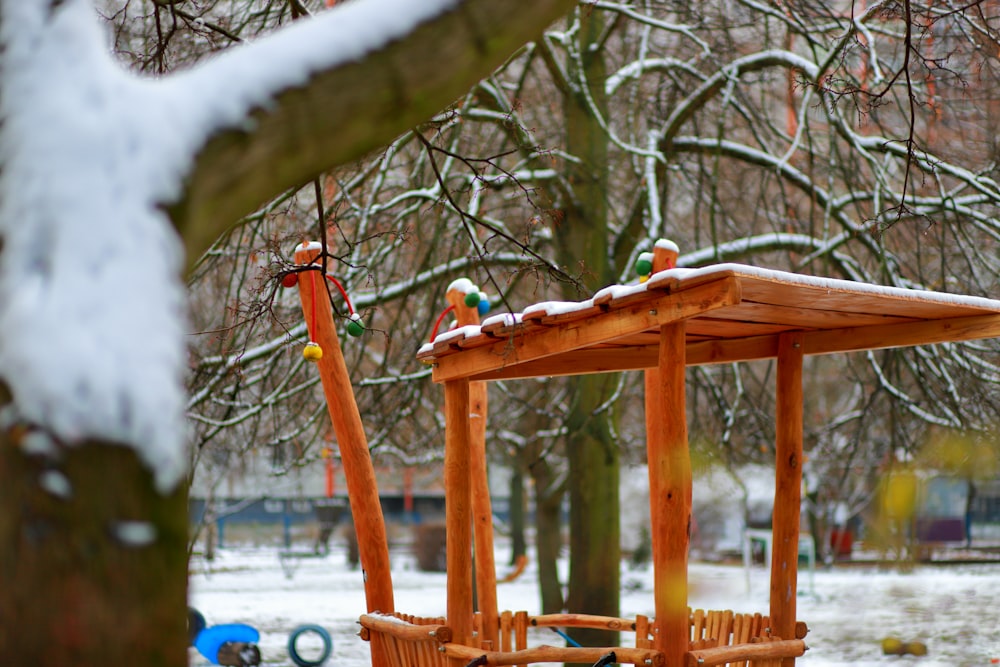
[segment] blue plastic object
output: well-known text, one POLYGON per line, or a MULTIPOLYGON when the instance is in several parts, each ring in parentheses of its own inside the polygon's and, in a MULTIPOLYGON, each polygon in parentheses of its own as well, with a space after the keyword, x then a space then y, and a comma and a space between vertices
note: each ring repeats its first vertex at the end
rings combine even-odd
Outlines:
POLYGON ((331 655, 333 646, 332 639, 327 630, 320 626, 315 624, 307 624, 296 627, 289 636, 288 647, 289 655, 298 667, 320 667, 331 655), (298 652, 297 641, 304 633, 312 633, 317 635, 323 640, 323 650, 320 656, 315 659, 307 659, 302 657, 298 652))
POLYGON ((205 628, 198 635, 195 640, 194 645, 198 652, 213 664, 218 664, 218 652, 223 643, 231 642, 258 643, 260 635, 255 627, 243 624, 221 624, 205 628))

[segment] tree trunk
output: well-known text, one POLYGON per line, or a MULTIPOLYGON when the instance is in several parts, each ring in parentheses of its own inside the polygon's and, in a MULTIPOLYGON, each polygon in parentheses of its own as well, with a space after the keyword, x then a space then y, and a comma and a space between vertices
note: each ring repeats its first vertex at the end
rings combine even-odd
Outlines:
POLYGON ((541 613, 546 614, 563 612, 565 601, 558 571, 558 561, 562 546, 562 489, 553 488, 554 481, 551 467, 542 460, 538 460, 531 468, 536 494, 535 500, 536 514, 535 524, 536 530, 535 542, 541 601, 541 613))
POLYGON ((524 482, 524 475, 519 459, 514 458, 512 462, 512 473, 510 481, 509 516, 509 523, 512 546, 510 565, 515 565, 519 557, 525 556, 527 552, 527 545, 525 533, 526 528, 524 482))
POLYGON ((179 666, 187 664, 187 521, 186 488, 183 484, 166 496, 155 490, 153 476, 132 448, 91 442, 63 449, 41 432, 16 426, 0 434, 0 589, 0 653, 4 664, 37 667, 108 667, 112 665, 179 666))
MULTIPOLYGON (((619 616, 620 542, 619 515, 619 450, 612 434, 608 413, 594 414, 595 409, 606 400, 616 380, 614 375, 581 377, 571 416, 569 447, 570 547, 571 554, 567 608, 568 612, 619 616)), ((617 638, 599 630, 578 630, 570 634, 583 646, 600 646, 617 645, 617 638)))
MULTIPOLYGON (((569 612, 618 616, 619 606, 620 537, 619 532, 619 454, 609 411, 601 409, 615 389, 616 375, 584 376, 574 381, 576 390, 567 420, 567 456, 569 460, 570 534, 570 568, 567 607, 569 612)), ((586 81, 587 93, 573 88, 564 98, 567 151, 580 161, 567 164, 567 179, 573 190, 564 220, 556 235, 560 261, 572 273, 580 272, 584 283, 593 290, 615 281, 609 262, 608 229, 608 138, 593 110, 606 115, 607 107, 603 85, 607 75, 600 40, 606 25, 598 14, 580 10, 580 68, 570 62, 570 82, 586 81)), ((602 631, 576 630, 570 634, 583 645, 615 645, 617 639, 602 631)), ((566 298, 579 298, 574 293, 566 298)))

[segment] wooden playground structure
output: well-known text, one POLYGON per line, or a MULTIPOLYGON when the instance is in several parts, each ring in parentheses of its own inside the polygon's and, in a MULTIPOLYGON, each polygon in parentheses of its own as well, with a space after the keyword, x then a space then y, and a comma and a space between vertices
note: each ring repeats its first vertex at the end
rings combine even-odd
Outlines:
MULTIPOLYGON (((299 273, 300 296, 311 339, 324 350, 317 362, 341 454, 364 574, 368 613, 361 615, 362 637, 371 642, 373 667, 461 667, 467 665, 526 665, 537 662, 614 663, 675 667, 686 665, 792 665, 805 651, 806 626, 796 617, 796 604, 803 451, 803 360, 805 356, 1000 337, 1000 301, 888 287, 726 264, 697 269, 675 268, 677 246, 660 240, 647 260, 651 270, 638 284, 611 286, 580 303, 544 302, 518 313, 492 316, 480 322, 478 310, 458 280, 447 293, 458 325, 422 347, 417 357, 433 366, 433 379, 444 387, 446 425, 444 470, 447 532, 446 617, 430 618, 401 614, 394 608, 387 542, 374 472, 320 272, 309 268, 299 273), (488 381, 618 371, 644 371, 654 582, 653 617, 613 618, 580 614, 531 615, 497 609, 491 510, 486 481, 485 437, 488 381), (772 532, 770 606, 766 613, 736 614, 726 610, 691 610, 688 605, 688 553, 691 517, 692 477, 686 426, 685 369, 690 365, 740 362, 776 358, 776 482, 772 532), (586 647, 528 646, 528 628, 545 626, 603 628, 635 637, 622 646, 586 647)), ((296 252, 296 263, 310 267, 320 252, 319 244, 303 244, 296 252)))

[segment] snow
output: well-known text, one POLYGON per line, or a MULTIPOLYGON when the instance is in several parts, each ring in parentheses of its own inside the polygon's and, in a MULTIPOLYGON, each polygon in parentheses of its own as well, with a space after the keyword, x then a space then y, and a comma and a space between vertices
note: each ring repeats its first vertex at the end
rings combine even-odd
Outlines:
MULTIPOLYGON (((548 316, 562 315, 586 309, 593 305, 593 298, 581 302, 551 301, 538 302, 527 307, 523 310, 523 315, 527 315, 532 313, 541 312, 548 316)), ((599 295, 605 290, 601 290, 596 294, 599 295)))
POLYGON ((245 127, 251 110, 268 106, 276 93, 301 83, 315 71, 358 59, 456 5, 458 0, 365 0, 344 4, 244 47, 235 48, 188 71, 157 81, 132 77, 112 61, 91 2, 79 0, 50 3, 1 0, 4 91, 0 105, 4 122, 0 139, 0 236, 4 258, 0 270, 0 375, 12 389, 14 407, 3 418, 44 426, 66 447, 92 438, 132 446, 155 475, 157 487, 166 493, 186 478, 184 407, 185 318, 182 245, 160 205, 176 199, 199 148, 213 132, 226 127, 245 127))
POLYGON ((507 326, 513 326, 522 322, 522 313, 499 313, 488 317, 481 322, 481 327, 494 326, 494 325, 507 326))
POLYGON ((453 290, 466 294, 479 293, 479 289, 469 278, 460 278, 451 282, 448 286, 446 292, 449 292, 453 290))
POLYGON ((141 443, 140 453, 164 490, 183 479, 185 463, 183 444, 184 291, 180 281, 181 243, 150 197, 150 188, 160 182, 157 144, 170 139, 154 130, 159 114, 147 114, 146 89, 111 65, 89 3, 66 2, 49 19, 45 3, 5 2, 0 38, 6 48, 1 116, 6 120, 0 138, 0 156, 5 168, 0 184, 0 233, 4 242, 0 281, 0 374, 11 386, 20 419, 48 427, 65 445, 92 438, 124 443, 141 443))
MULTIPOLYGON (((873 667, 884 665, 927 667, 987 665, 1000 654, 1000 585, 998 565, 923 565, 908 572, 857 563, 814 572, 814 593, 800 592, 797 601, 798 617, 810 626, 806 642, 811 649, 796 663, 805 667, 873 667), (928 657, 883 656, 880 641, 891 634, 905 641, 919 640, 929 645, 928 657)), ((346 565, 345 551, 336 544, 329 555, 317 558, 304 551, 295 559, 269 547, 222 550, 211 564, 196 557, 192 564, 190 603, 205 615, 209 625, 234 622, 250 623, 261 631, 260 645, 264 666, 292 667, 286 646, 289 634, 299 625, 315 622, 330 631, 335 646, 328 664, 340 667, 369 667, 369 645, 358 637, 357 619, 365 610, 362 574, 346 565)), ((769 586, 767 570, 759 565, 746 570, 740 565, 693 563, 690 570, 690 601, 694 607, 751 612, 767 612, 769 586)), ((401 543, 391 550, 396 610, 423 616, 443 615, 446 609, 445 574, 417 572, 409 547, 401 543)), ((538 574, 531 554, 526 572, 514 582, 498 585, 499 608, 539 613, 538 574)), ((622 567, 621 615, 652 614, 652 571, 622 567)), ((532 643, 562 644, 556 634, 536 629, 531 639, 532 643)), ((498 542, 497 561, 501 575, 509 558, 508 547, 498 542)), ((201 667, 209 664, 191 648, 191 665, 201 667)), ((560 562, 564 582, 567 565, 560 562)), ((800 585, 807 577, 800 571, 800 585)))
POLYGON ((922 299, 957 306, 965 306, 1000 311, 1000 301, 986 298, 925 290, 909 289, 840 279, 812 276, 736 263, 721 263, 698 269, 682 268, 670 269, 657 273, 640 287, 647 288, 654 288, 662 282, 668 282, 672 279, 687 279, 731 271, 743 276, 815 287, 831 291, 844 291, 905 299, 922 299))

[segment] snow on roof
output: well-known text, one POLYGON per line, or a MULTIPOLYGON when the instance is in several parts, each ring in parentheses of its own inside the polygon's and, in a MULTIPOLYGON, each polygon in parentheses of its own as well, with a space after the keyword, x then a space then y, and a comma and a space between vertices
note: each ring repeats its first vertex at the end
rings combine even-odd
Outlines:
POLYGON ((899 345, 911 345, 996 336, 1000 323, 993 321, 916 331, 909 324, 924 320, 954 320, 982 315, 1000 315, 1000 301, 986 298, 870 284, 847 280, 809 276, 728 262, 703 268, 673 268, 658 272, 642 283, 607 286, 582 302, 546 301, 527 306, 522 313, 494 316, 480 326, 464 327, 460 339, 447 339, 419 348, 418 358, 429 363, 440 362, 461 351, 478 355, 474 363, 435 369, 436 379, 466 375, 482 379, 583 372, 642 367, 647 357, 614 355, 626 348, 647 348, 651 343, 647 334, 656 332, 659 325, 644 315, 669 321, 674 316, 657 312, 656 302, 669 310, 682 307, 688 320, 688 342, 724 342, 747 338, 750 347, 698 348, 698 356, 688 358, 688 363, 715 363, 762 358, 776 353, 764 342, 782 332, 799 331, 838 335, 807 339, 808 355, 899 345), (907 331, 874 329, 871 337, 860 341, 851 331, 857 328, 901 324, 907 331), (589 367, 577 355, 563 365, 554 360, 558 354, 594 350, 589 367), (604 313, 627 319, 591 328, 585 336, 580 331, 604 313), (510 348, 511 336, 525 346, 533 336, 554 335, 534 348, 510 348), (514 370, 516 364, 549 358, 539 367, 514 370), (712 286, 708 291, 685 300, 675 295, 712 286), (614 350, 602 347, 613 342, 614 350))
POLYGON ((664 283, 677 278, 687 279, 730 271, 739 275, 777 282, 815 287, 832 291, 840 291, 905 299, 918 299, 948 304, 996 310, 1000 309, 1000 301, 981 297, 907 288, 894 287, 841 279, 812 276, 736 263, 723 263, 695 269, 683 268, 674 268, 657 273, 641 286, 653 289, 664 283))

